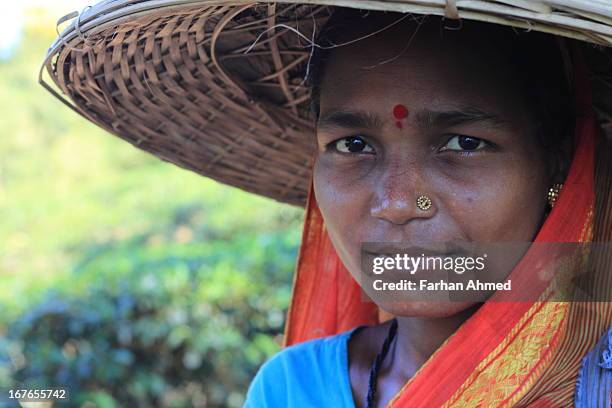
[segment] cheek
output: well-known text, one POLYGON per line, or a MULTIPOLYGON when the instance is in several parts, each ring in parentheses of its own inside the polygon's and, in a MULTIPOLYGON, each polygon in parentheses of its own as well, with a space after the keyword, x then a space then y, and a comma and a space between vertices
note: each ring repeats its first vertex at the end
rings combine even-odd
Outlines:
POLYGON ((480 169, 477 175, 472 175, 466 180, 454 185, 447 201, 449 210, 458 224, 462 226, 471 240, 479 242, 524 241, 532 241, 539 228, 545 208, 547 188, 546 183, 545 170, 541 162, 513 159, 515 160, 503 160, 485 169, 480 169))
POLYGON ((354 172, 347 171, 336 163, 332 165, 324 160, 316 159, 313 169, 313 183, 315 196, 325 223, 326 228, 338 254, 347 266, 359 255, 356 251, 360 248, 360 242, 362 223, 367 219, 368 199, 371 188, 366 179, 356 180, 354 172))
POLYGON ((316 198, 324 218, 328 221, 330 226, 336 225, 351 224, 360 217, 366 216, 367 211, 368 191, 372 191, 370 170, 372 166, 369 160, 349 160, 335 159, 325 155, 319 155, 315 161, 313 171, 313 180, 316 198))

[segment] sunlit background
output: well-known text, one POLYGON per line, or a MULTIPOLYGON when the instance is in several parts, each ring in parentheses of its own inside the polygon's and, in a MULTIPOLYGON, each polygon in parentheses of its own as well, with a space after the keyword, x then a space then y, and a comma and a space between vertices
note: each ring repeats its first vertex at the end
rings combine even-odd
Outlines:
POLYGON ((57 19, 72 11, 83 9, 89 2, 73 0, 0 2, 0 140, 0 406, 18 406, 7 398, 7 389, 62 387, 70 390, 70 402, 57 406, 100 407, 129 406, 195 407, 242 406, 245 390, 260 364, 279 349, 301 230, 302 210, 224 186, 166 163, 97 128, 48 95, 37 83, 39 67, 55 35, 57 19))

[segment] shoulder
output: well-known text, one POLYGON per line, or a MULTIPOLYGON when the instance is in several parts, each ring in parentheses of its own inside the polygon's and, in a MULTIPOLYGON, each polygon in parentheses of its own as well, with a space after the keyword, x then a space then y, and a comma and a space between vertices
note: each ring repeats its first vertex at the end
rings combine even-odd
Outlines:
POLYGON ((609 394, 612 390, 612 326, 602 336, 595 347, 583 358, 576 385, 575 400, 575 406, 578 408, 597 406, 607 406, 610 402, 610 396, 609 394))
POLYGON ((340 400, 347 397, 344 392, 349 387, 348 370, 347 342, 353 330, 336 335, 312 340, 287 347, 272 357, 262 365, 250 385, 245 404, 246 408, 282 406, 286 407, 297 406, 301 401, 301 407, 306 401, 311 400, 309 405, 319 405, 312 398, 330 398, 325 389, 332 390, 340 400))

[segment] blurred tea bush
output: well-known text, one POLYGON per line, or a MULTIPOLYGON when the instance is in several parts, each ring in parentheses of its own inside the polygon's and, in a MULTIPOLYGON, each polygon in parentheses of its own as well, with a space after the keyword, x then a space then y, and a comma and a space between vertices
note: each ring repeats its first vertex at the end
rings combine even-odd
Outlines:
MULTIPOLYGON (((279 349, 301 231, 302 211, 221 185, 165 163, 94 127, 52 98, 35 82, 39 65, 54 36, 55 15, 36 9, 28 11, 23 39, 10 59, 0 60, 0 206, 0 288, 0 388, 69 387, 71 401, 57 406, 156 406, 177 407, 200 406, 240 406, 250 380, 261 363, 279 349)), ((9 403, 4 397, 1 392, 0 405, 9 403)))

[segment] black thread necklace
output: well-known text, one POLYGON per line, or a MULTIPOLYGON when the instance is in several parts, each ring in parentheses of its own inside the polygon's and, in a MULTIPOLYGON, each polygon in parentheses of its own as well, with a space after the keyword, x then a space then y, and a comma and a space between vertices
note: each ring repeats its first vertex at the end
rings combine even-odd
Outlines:
POLYGON ((366 408, 373 408, 376 396, 378 373, 383 362, 389 350, 390 346, 396 335, 397 331, 397 319, 393 319, 391 323, 386 337, 381 348, 374 361, 370 370, 368 389, 366 400, 366 408))

